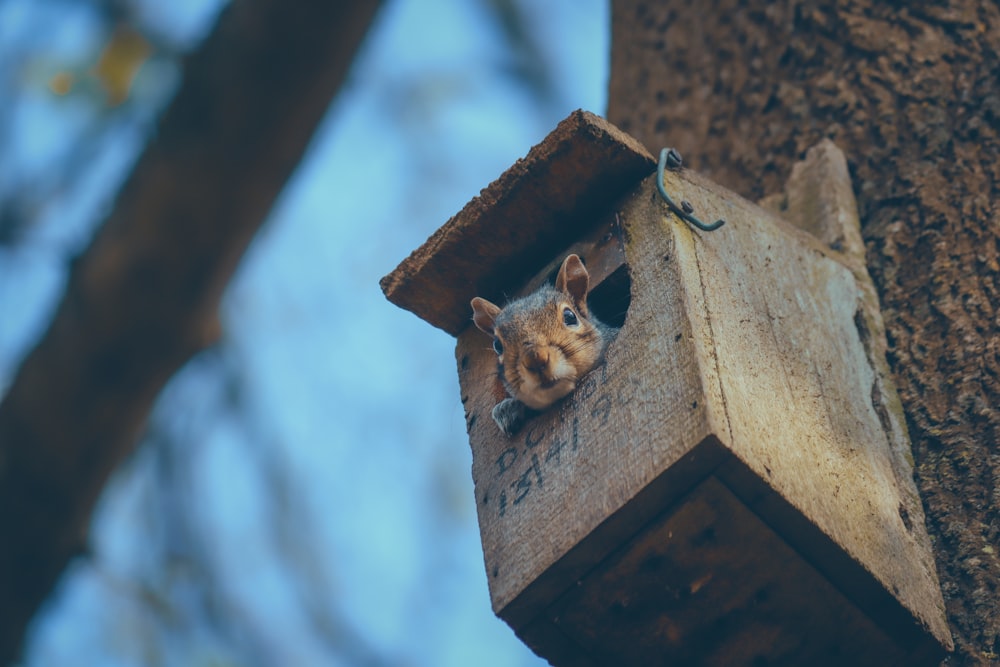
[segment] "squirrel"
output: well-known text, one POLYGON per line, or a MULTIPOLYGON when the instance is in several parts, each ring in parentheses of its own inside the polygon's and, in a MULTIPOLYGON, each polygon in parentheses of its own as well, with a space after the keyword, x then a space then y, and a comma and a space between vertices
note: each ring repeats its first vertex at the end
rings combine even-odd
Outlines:
POLYGON ((618 330, 601 322, 591 314, 587 304, 590 277, 579 256, 570 253, 561 264, 554 286, 546 284, 530 294, 512 301, 502 308, 481 297, 472 298, 473 321, 477 328, 493 337, 493 348, 498 358, 498 374, 509 396, 494 407, 492 417, 502 432, 508 436, 514 435, 529 418, 572 392, 584 376, 601 362, 608 346, 618 330))

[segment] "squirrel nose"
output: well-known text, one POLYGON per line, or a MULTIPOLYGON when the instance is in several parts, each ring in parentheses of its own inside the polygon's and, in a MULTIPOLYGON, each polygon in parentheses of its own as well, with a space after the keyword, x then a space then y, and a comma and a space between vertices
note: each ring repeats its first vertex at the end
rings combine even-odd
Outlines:
POLYGON ((549 362, 549 353, 548 348, 529 347, 525 351, 525 366, 528 370, 535 371, 540 371, 546 368, 549 362))

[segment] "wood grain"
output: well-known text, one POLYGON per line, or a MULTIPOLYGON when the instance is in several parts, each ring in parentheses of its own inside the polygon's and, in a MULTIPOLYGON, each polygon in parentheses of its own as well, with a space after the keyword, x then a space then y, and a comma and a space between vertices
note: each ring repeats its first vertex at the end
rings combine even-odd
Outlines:
POLYGON ((909 610, 917 624, 928 629, 945 647, 951 644, 924 525, 903 516, 899 508, 912 507, 913 482, 897 475, 895 453, 872 397, 877 378, 856 322, 864 296, 842 255, 825 248, 819 241, 705 179, 686 171, 683 176, 670 175, 670 185, 708 217, 729 215, 739 221, 719 232, 702 235, 695 243, 691 234, 677 235, 692 242, 678 242, 678 251, 689 274, 697 270, 723 402, 714 406, 724 411, 731 435, 720 436, 726 446, 780 498, 791 505, 909 610))
POLYGON ((601 564, 557 602, 550 611, 555 624, 602 664, 643 666, 653 664, 731 667, 742 665, 840 665, 882 667, 899 663, 900 655, 892 640, 786 543, 720 481, 712 475, 601 564))

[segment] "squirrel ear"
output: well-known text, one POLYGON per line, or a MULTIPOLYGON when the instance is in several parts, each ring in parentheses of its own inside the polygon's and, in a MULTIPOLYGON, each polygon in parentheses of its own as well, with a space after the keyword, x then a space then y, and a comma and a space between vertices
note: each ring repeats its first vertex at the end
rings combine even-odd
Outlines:
POLYGON ((494 335, 495 321, 501 310, 499 307, 485 299, 478 297, 472 299, 471 304, 473 311, 473 321, 480 330, 490 335, 494 335))
POLYGON ((579 309, 586 311, 586 298, 589 287, 589 274, 578 255, 570 254, 565 259, 559 271, 556 281, 556 289, 570 295, 579 309))

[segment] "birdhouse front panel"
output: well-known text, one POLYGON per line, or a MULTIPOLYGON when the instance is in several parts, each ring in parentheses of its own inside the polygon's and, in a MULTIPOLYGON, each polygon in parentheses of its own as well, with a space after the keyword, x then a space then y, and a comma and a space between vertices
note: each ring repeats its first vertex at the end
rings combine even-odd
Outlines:
MULTIPOLYGON (((486 565, 495 611, 516 617, 521 607, 537 613, 531 598, 571 584, 586 571, 572 566, 573 557, 538 582, 539 577, 574 548, 582 566, 587 569, 650 518, 642 512, 624 522, 607 520, 715 430, 708 421, 698 356, 693 340, 670 238, 661 234, 638 245, 631 236, 643 231, 622 226, 612 217, 598 229, 598 238, 611 234, 615 247, 575 247, 587 265, 600 265, 602 254, 617 254, 631 282, 631 299, 618 300, 628 308, 623 327, 609 347, 604 361, 572 394, 551 409, 533 418, 512 438, 500 432, 489 413, 504 395, 497 376, 497 358, 488 336, 472 326, 459 336, 457 350, 460 384, 474 456, 473 471, 486 565), (586 539, 603 524, 607 533, 586 539)), ((678 480, 662 489, 669 495, 678 496, 684 483, 678 480)), ((696 457, 687 468, 710 464, 696 457)), ((546 266, 538 275, 543 278, 552 271, 546 266)), ((600 275, 592 292, 601 292, 600 275)), ((538 281, 530 281, 525 289, 531 290, 538 281)), ((572 247, 555 254, 560 259, 572 247)))

